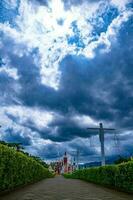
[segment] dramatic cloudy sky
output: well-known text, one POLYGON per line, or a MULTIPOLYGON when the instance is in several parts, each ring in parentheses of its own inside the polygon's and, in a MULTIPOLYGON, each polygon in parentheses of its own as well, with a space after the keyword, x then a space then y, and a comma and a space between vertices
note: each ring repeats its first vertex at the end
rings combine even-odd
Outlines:
POLYGON ((79 149, 81 162, 88 161, 100 160, 100 146, 97 132, 85 130, 88 127, 97 127, 99 122, 103 122, 105 127, 113 127, 117 129, 114 133, 106 132, 106 154, 107 160, 118 155, 133 155, 133 58, 132 54, 133 50, 133 2, 126 0, 2 0, 0 3, 0 111, 0 123, 2 126, 0 133, 0 139, 10 142, 21 142, 28 152, 37 155, 46 160, 58 159, 65 151, 72 152, 79 149))

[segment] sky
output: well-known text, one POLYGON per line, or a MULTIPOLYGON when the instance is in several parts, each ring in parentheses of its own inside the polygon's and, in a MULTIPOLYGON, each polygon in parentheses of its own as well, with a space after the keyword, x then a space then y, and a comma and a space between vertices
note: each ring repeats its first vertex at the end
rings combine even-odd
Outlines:
POLYGON ((100 161, 100 145, 98 131, 89 131, 86 127, 98 127, 101 121, 105 128, 115 128, 116 131, 105 133, 105 147, 106 159, 110 160, 119 156, 133 156, 133 58, 132 54, 133 50, 133 3, 129 0, 26 0, 2 0, 0 3, 0 125, 2 125, 0 132, 0 140, 4 140, 8 142, 20 142, 29 153, 38 156, 47 161, 56 160, 62 156, 66 150, 71 155, 78 149, 80 152, 80 161, 85 162, 100 161))

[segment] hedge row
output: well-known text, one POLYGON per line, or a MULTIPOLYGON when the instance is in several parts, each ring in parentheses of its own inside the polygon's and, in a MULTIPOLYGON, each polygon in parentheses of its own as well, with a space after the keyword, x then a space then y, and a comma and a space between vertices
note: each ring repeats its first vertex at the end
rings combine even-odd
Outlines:
POLYGON ((4 145, 1 145, 0 143, 0 191, 11 190, 19 186, 38 181, 45 178, 51 177, 52 175, 49 171, 36 161, 32 158, 31 158, 24 154, 4 145))
POLYGON ((72 178, 81 179, 90 182, 103 185, 109 187, 117 189, 125 192, 132 193, 133 193, 133 161, 129 161, 131 162, 124 163, 117 165, 107 165, 109 166, 91 168, 79 170, 76 171, 71 174, 65 174, 64 176, 67 178, 72 178))

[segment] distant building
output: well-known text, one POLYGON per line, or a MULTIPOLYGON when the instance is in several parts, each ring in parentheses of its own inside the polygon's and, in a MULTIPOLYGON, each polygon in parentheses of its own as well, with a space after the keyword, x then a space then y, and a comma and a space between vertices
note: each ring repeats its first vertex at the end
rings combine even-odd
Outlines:
POLYGON ((70 162, 69 156, 68 156, 66 151, 62 159, 56 162, 55 165, 55 173, 58 174, 70 173, 75 170, 76 170, 76 162, 74 157, 74 160, 70 162))
POLYGON ((63 158, 63 169, 64 173, 68 173, 68 159, 66 151, 63 158))

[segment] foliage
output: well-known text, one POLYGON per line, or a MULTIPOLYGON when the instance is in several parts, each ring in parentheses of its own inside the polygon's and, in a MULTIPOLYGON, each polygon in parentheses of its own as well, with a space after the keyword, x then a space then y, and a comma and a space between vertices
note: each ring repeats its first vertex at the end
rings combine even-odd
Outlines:
POLYGON ((31 157, 36 160, 36 161, 42 165, 46 168, 48 168, 49 167, 47 163, 46 164, 43 160, 42 161, 40 157, 33 156, 29 156, 31 157))
POLYGON ((38 181, 44 178, 51 177, 52 177, 52 174, 47 170, 49 169, 44 168, 44 166, 31 157, 28 156, 23 153, 20 152, 15 150, 14 148, 11 148, 5 145, 0 144, 0 191, 9 190, 10 190, 18 186, 24 185, 30 183, 38 181))
POLYGON ((133 159, 132 157, 128 158, 126 158, 121 156, 113 163, 117 164, 126 163, 124 162, 132 161, 133 159))
POLYGON ((41 158, 34 156, 30 155, 28 152, 24 152, 23 150, 24 148, 21 143, 9 143, 4 141, 0 141, 0 144, 7 145, 5 146, 11 147, 20 152, 26 155, 31 157, 41 164, 46 168, 48 168, 48 165, 42 160, 41 159, 41 158))
POLYGON ((91 168, 79 170, 76 171, 71 174, 68 174, 64 175, 64 177, 69 178, 73 178, 80 179, 94 183, 99 184, 110 187, 118 189, 126 192, 133 193, 133 161, 128 161, 130 162, 120 164, 118 165, 107 165, 109 166, 91 168))
POLYGON ((5 146, 11 147, 17 150, 18 151, 22 151, 20 150, 24 149, 21 143, 8 143, 4 141, 0 141, 0 144, 7 145, 5 146))

